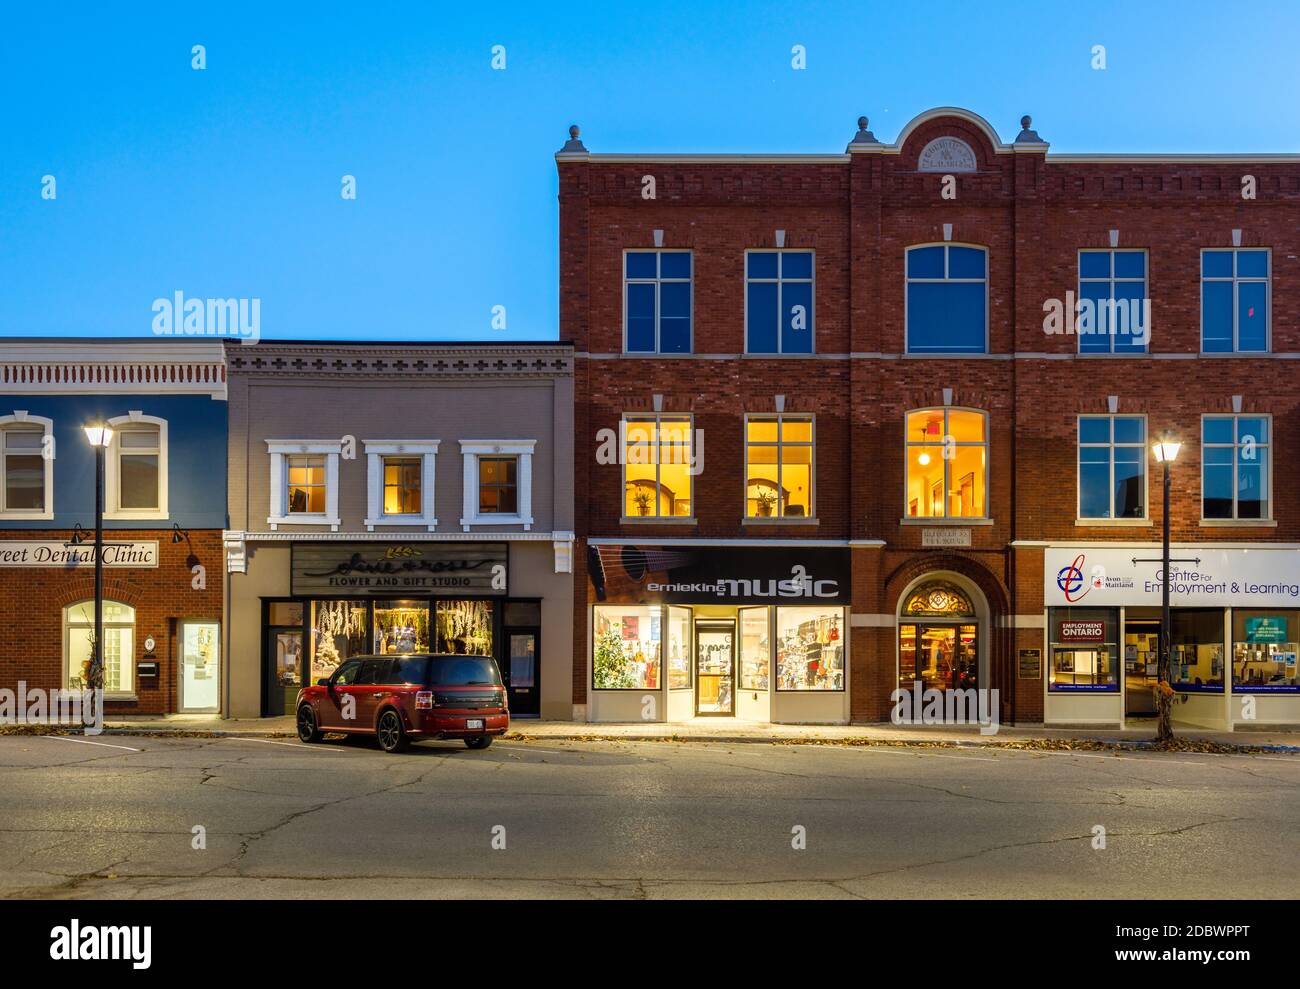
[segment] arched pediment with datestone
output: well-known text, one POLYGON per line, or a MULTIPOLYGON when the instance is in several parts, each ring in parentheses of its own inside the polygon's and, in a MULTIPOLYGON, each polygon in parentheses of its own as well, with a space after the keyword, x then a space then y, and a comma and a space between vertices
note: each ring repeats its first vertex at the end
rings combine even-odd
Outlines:
POLYGON ((969 144, 959 138, 948 136, 942 136, 932 140, 922 149, 918 161, 918 171, 951 173, 972 172, 977 171, 977 161, 975 153, 969 144))

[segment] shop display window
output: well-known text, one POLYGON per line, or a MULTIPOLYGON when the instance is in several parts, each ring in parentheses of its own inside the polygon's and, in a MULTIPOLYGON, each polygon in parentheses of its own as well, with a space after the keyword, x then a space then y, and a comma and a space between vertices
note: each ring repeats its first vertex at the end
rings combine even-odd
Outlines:
POLYGON ((777 690, 843 690, 845 683, 843 608, 777 607, 776 614, 777 690))
POLYGON ((374 605, 374 652, 383 655, 406 654, 429 651, 429 610, 426 602, 415 600, 402 601, 377 601, 374 605))
MULTIPOLYGON (((106 600, 102 604, 102 617, 104 644, 102 659, 103 688, 106 694, 129 693, 134 689, 134 639, 135 609, 122 603, 106 600)), ((71 689, 85 689, 92 659, 95 625, 95 603, 91 600, 65 608, 65 640, 67 647, 67 683, 71 689)))
POLYGON ((1224 688, 1224 612, 1220 609, 1174 609, 1171 614, 1171 639, 1170 678, 1174 689, 1192 692, 1222 692, 1224 688))
MULTIPOLYGON (((1049 615, 1050 644, 1050 669, 1048 689, 1053 692, 1084 692, 1115 693, 1119 692, 1119 623, 1117 610, 1101 608, 1051 608, 1049 615)), ((1125 662, 1126 672, 1132 672, 1139 663, 1145 664, 1145 658, 1138 659, 1135 650, 1133 659, 1125 662)))
POLYGON ((494 607, 492 602, 479 600, 437 600, 436 605, 436 638, 435 651, 439 653, 493 656, 494 607))
POLYGON ((312 683, 330 676, 350 656, 366 654, 368 645, 368 605, 364 602, 337 600, 311 602, 311 678, 312 683))
POLYGON ((593 689, 634 689, 653 690, 659 688, 662 647, 662 612, 659 607, 639 606, 595 606, 594 613, 593 689))
POLYGON ((1233 691, 1243 693, 1300 693, 1300 676, 1297 672, 1297 659, 1300 649, 1300 611, 1275 609, 1266 611, 1234 610, 1232 618, 1233 634, 1233 691))
POLYGON ((667 682, 670 689, 690 688, 692 684, 692 673, 691 612, 688 608, 670 607, 668 611, 667 682))
POLYGON ((769 611, 766 607, 740 609, 740 690, 769 690, 771 652, 769 638, 769 611))

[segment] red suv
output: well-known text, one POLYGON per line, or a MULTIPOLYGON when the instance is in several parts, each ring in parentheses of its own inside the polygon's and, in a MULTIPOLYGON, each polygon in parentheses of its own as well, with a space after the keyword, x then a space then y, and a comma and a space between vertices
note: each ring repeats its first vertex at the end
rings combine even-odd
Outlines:
POLYGON ((341 664, 330 677, 300 690, 296 704, 298 737, 304 742, 318 742, 325 732, 375 735, 385 752, 401 751, 413 740, 432 738, 461 738, 470 749, 484 749, 510 726, 505 689, 497 664, 490 656, 412 654, 395 656, 366 656, 350 658, 341 664))

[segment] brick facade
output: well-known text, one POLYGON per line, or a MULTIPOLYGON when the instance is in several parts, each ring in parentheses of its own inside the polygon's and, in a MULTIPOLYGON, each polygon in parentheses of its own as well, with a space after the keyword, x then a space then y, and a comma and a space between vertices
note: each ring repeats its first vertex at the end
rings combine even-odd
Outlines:
MULTIPOLYGON (((913 578, 934 571, 964 574, 987 599, 990 673, 1011 718, 1024 723, 1043 719, 1043 681, 1016 677, 1016 649, 1044 647, 1043 630, 1023 617, 1043 615, 1043 542, 1160 540, 1159 472, 1148 456, 1149 506, 1145 525, 1076 524, 1076 415, 1107 412, 1113 395, 1120 413, 1146 414, 1150 437, 1175 429, 1185 445, 1173 472, 1172 535, 1175 541, 1279 546, 1300 543, 1300 497, 1293 451, 1300 448, 1296 359, 1300 353, 1300 156, 1098 156, 1050 154, 1031 132, 1006 145, 975 114, 944 109, 919 116, 892 146, 868 142, 842 155, 772 156, 598 155, 573 142, 558 155, 560 232, 560 335, 576 348, 576 524, 580 545, 588 539, 831 540, 850 546, 853 567, 851 720, 883 720, 896 679, 895 627, 875 623, 897 613, 900 596, 913 578), (971 524, 969 548, 923 549, 922 525, 904 523, 904 413, 943 404, 947 388, 952 406, 983 410, 988 423, 988 524, 971 524), (616 427, 621 413, 649 410, 656 394, 664 412, 690 412, 705 435, 705 470, 695 482, 695 524, 622 522, 620 471, 595 460, 597 430, 616 427), (988 354, 961 359, 906 354, 904 254, 909 245, 944 242, 948 224, 952 243, 979 244, 988 250, 988 354), (1044 302, 1078 292, 1078 251, 1111 247, 1115 230, 1119 248, 1145 248, 1154 320, 1147 355, 1082 356, 1074 336, 1044 333, 1044 302), (786 410, 816 413, 816 525, 755 525, 742 522, 743 420, 745 412, 772 412, 776 395, 785 395, 786 410), (1236 395, 1242 412, 1273 415, 1273 523, 1214 526, 1201 521, 1199 415, 1232 411, 1236 395), (1271 248, 1271 353, 1214 357, 1200 354, 1200 249, 1232 247, 1235 230, 1241 246, 1271 248), (745 250, 774 247, 780 229, 789 248, 815 250, 815 357, 745 356, 745 250), (659 230, 663 248, 693 251, 692 354, 669 357, 623 354, 623 251, 653 249, 659 230), (919 155, 931 139, 957 136, 975 152, 975 170, 953 174, 955 197, 945 198, 945 174, 918 170, 919 155), (643 176, 655 177, 655 199, 643 198, 643 176), (1256 198, 1242 198, 1243 176, 1253 176, 1256 198)), ((584 551, 576 552, 575 643, 587 642, 590 611, 584 551)), ((580 652, 574 667, 574 704, 587 701, 587 670, 580 652)))

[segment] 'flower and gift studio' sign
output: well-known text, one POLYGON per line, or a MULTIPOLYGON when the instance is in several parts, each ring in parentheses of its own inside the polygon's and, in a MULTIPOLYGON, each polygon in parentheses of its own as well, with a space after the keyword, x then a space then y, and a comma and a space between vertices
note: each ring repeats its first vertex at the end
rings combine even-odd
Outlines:
POLYGON ((414 593, 421 594, 464 594, 503 596, 507 593, 508 547, 506 543, 465 544, 428 542, 377 543, 297 544, 292 545, 292 572, 291 593, 296 596, 383 595, 414 593))

